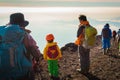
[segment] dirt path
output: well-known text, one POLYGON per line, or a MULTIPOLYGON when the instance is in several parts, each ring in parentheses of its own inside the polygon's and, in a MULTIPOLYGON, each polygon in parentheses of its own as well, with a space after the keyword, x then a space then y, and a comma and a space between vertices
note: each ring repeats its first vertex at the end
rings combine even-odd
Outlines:
MULTIPOLYGON (((111 49, 109 52, 110 55, 103 55, 102 50, 100 45, 96 47, 95 47, 91 50, 90 57, 91 62, 90 67, 90 74, 86 75, 86 76, 81 74, 75 70, 80 67, 78 66, 80 65, 77 51, 72 51, 72 49, 70 48, 66 48, 66 50, 64 50, 62 54, 63 54, 63 58, 59 61, 59 75, 61 79, 62 80, 120 80, 120 56, 116 56, 117 53, 118 55, 118 49, 113 47, 111 49)), ((41 63, 41 70, 42 68, 41 73, 42 78, 41 80, 50 80, 49 78, 49 74, 47 69, 47 65, 46 61, 42 60, 41 63)), ((41 79, 37 79, 38 77, 37 75, 36 78, 36 80, 40 80, 41 79)))

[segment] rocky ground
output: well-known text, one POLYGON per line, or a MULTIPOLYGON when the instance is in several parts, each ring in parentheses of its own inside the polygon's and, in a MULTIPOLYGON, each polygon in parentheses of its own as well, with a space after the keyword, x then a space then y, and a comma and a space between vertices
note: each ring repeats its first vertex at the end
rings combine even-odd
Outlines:
MULTIPOLYGON (((62 80, 120 80, 120 56, 117 55, 119 54, 117 46, 112 46, 109 52, 109 55, 103 55, 101 45, 101 37, 99 36, 98 35, 96 45, 92 50, 91 48, 90 57, 91 62, 90 67, 90 74, 86 75, 83 75, 76 71, 76 69, 80 68, 79 65, 80 65, 79 60, 77 49, 77 45, 76 47, 73 43, 69 43, 65 45, 65 46, 61 48, 63 57, 61 58, 63 59, 59 60, 59 75, 61 79, 62 80)), ((40 72, 36 73, 36 80, 50 80, 49 78, 49 74, 47 68, 47 62, 43 60, 39 62, 41 63, 40 64, 39 66, 40 72)))

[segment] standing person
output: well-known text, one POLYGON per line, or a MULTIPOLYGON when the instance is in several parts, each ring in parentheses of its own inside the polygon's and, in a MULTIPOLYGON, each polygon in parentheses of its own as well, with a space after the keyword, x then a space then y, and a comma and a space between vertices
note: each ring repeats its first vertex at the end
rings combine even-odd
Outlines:
POLYGON ((102 42, 103 54, 109 53, 108 52, 111 46, 110 41, 112 37, 112 32, 110 28, 108 27, 110 27, 108 23, 107 22, 104 26, 104 28, 103 28, 101 33, 102 37, 102 42))
POLYGON ((89 73, 90 61, 90 50, 93 46, 94 45, 97 32, 97 30, 91 26, 87 20, 87 17, 84 15, 80 15, 78 18, 80 23, 79 26, 77 33, 78 42, 77 40, 75 43, 77 46, 78 44, 78 49, 79 51, 78 52, 80 56, 80 68, 82 69, 78 69, 76 70, 80 71, 80 73, 84 74, 88 74, 89 73))
POLYGON ((113 30, 112 35, 113 40, 112 41, 113 47, 116 47, 116 41, 117 43, 116 37, 117 33, 116 30, 113 30))
POLYGON ((118 44, 120 40, 120 28, 117 33, 118 35, 118 44))
POLYGON ((118 41, 117 39, 119 51, 120 53, 120 28, 117 33, 118 35, 118 41))
POLYGON ((1 62, 1 65, 5 67, 1 67, 0 65, 0 71, 2 71, 2 75, 0 72, 0 79, 3 80, 1 79, 10 80, 34 80, 31 76, 30 74, 32 73, 32 61, 30 57, 30 55, 34 57, 38 60, 41 56, 42 57, 39 48, 38 50, 38 45, 37 47, 36 42, 29 33, 30 33, 30 30, 25 29, 25 27, 30 23, 24 19, 24 14, 20 13, 14 13, 10 15, 10 20, 9 24, 8 24, 5 26, 1 27, 2 33, 1 31, 0 35, 2 35, 2 41, 0 45, 1 48, 0 48, 2 52, 0 52, 0 54, 3 54, 8 58, 4 59, 4 55, 3 58, 1 55, 0 57, 2 57, 2 59, 0 60, 6 60, 3 62, 7 64, 2 64, 1 62), (9 56, 5 53, 9 53, 10 54, 9 56), (3 51, 3 50, 7 49, 5 50, 7 51, 3 51), (3 69, 4 71, 1 70, 3 69), (10 61, 9 59, 10 57, 10 61), (4 48, 5 46, 5 49, 4 48), (10 70, 7 70, 8 69, 10 70))
POLYGON ((112 34, 113 40, 114 41, 116 41, 116 37, 117 33, 116 30, 113 30, 112 34))
POLYGON ((54 42, 54 35, 52 34, 48 34, 46 37, 47 43, 44 49, 44 53, 43 51, 44 54, 43 55, 45 60, 47 60, 48 64, 48 69, 52 80, 60 80, 58 76, 58 72, 59 74, 58 69, 58 59, 60 59, 62 57, 61 52, 56 42, 54 42))

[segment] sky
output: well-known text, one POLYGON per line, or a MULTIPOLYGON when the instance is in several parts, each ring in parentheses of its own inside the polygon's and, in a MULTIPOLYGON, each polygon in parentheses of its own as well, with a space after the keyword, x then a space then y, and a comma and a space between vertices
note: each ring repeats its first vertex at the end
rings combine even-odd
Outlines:
MULTIPOLYGON (((114 28, 117 27, 116 30, 119 28, 120 23, 120 0, 0 0, 0 13, 1 13, 0 17, 3 17, 7 11, 7 13, 11 13, 15 12, 32 13, 37 13, 46 14, 46 15, 51 18, 47 19, 46 20, 43 16, 39 16, 44 20, 41 20, 42 23, 50 22, 50 20, 54 20, 63 19, 62 22, 63 21, 66 22, 72 19, 74 20, 75 23, 75 18, 77 18, 79 14, 83 14, 87 15, 87 16, 92 22, 90 23, 95 24, 97 24, 93 26, 99 26, 98 29, 101 29, 103 25, 108 22, 113 24, 111 24, 114 28), (57 16, 57 18, 53 17, 50 17, 52 15, 57 16), (64 14, 67 16, 62 15, 60 14, 64 14), (66 18, 64 19, 62 18, 66 18), (102 22, 103 24, 101 24, 102 22), (62 16, 59 16, 60 15, 62 16), (72 17, 69 17, 70 16, 72 17)), ((37 19, 36 17, 35 21, 37 19)), ((28 17, 28 14, 27 15, 28 17)))
POLYGON ((0 6, 27 6, 31 7, 29 6, 40 7, 79 7, 81 6, 84 7, 82 6, 86 7, 95 6, 93 7, 99 6, 103 7, 104 6, 120 6, 120 0, 0 0, 0 6))
POLYGON ((76 38, 76 34, 78 27, 79 24, 78 17, 80 14, 84 14, 87 16, 88 20, 92 26, 96 27, 97 30, 100 35, 100 33, 103 27, 106 23, 110 23, 111 29, 114 30, 118 30, 120 27, 120 0, 0 0, 0 25, 5 24, 7 24, 9 21, 9 15, 12 13, 16 12, 20 12, 24 13, 25 17, 25 19, 29 21, 30 23, 27 28, 31 29, 32 31, 32 35, 35 39, 40 47, 40 49, 43 49, 44 43, 46 43, 44 38, 47 33, 49 33, 53 32, 53 33, 55 36, 57 42, 62 46, 67 43, 70 42, 74 42, 74 41, 76 38))

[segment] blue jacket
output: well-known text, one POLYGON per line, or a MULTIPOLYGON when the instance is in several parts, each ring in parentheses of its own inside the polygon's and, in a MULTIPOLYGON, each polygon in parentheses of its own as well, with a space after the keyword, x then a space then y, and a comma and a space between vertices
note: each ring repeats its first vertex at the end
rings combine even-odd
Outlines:
POLYGON ((102 34, 101 32, 102 38, 103 39, 111 39, 112 37, 112 32, 110 28, 109 29, 109 25, 105 25, 103 29, 102 30, 102 34))

